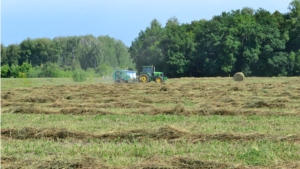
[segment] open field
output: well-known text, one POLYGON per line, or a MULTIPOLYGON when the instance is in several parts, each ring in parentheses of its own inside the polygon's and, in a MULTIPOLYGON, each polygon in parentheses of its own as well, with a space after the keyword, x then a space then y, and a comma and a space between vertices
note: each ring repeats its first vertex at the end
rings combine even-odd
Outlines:
POLYGON ((1 79, 1 162, 2 168, 126 168, 300 168, 300 77, 280 78, 248 78, 242 82, 236 82, 231 78, 223 78, 189 78, 169 79, 166 83, 160 84, 153 83, 141 84, 136 83, 128 84, 114 84, 108 79, 90 79, 84 83, 75 83, 70 79, 1 79))

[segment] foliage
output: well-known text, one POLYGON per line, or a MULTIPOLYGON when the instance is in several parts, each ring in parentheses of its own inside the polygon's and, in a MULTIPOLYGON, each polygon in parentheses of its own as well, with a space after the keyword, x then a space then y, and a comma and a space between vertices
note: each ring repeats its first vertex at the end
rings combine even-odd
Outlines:
POLYGON ((10 71, 11 77, 17 78, 19 75, 20 70, 20 66, 18 65, 13 64, 12 66, 11 64, 10 71))
MULTIPOLYGON (((43 38, 32 39, 28 38, 19 44, 12 44, 6 47, 1 43, 1 65, 7 64, 10 66, 15 65, 21 65, 25 62, 30 63, 34 67, 39 67, 43 70, 39 77, 60 77, 59 72, 62 70, 72 71, 76 69, 81 69, 86 70, 90 68, 96 69, 98 66, 103 64, 114 68, 118 67, 123 68, 131 68, 135 67, 133 60, 128 52, 128 48, 119 40, 114 39, 107 36, 103 36, 95 37, 91 35, 84 36, 57 37, 53 39, 43 38), (48 62, 59 66, 49 65, 48 62), (51 70, 52 67, 58 70, 51 70), (41 67, 40 65, 46 65, 41 67)), ((31 70, 30 78, 34 74, 31 70)), ((13 76, 17 78, 17 75, 13 76)))
POLYGON ((1 77, 8 77, 9 76, 9 72, 10 68, 6 63, 6 65, 2 65, 1 68, 1 77))
POLYGON ((60 77, 60 70, 59 65, 55 63, 48 62, 44 65, 41 65, 41 69, 42 71, 40 75, 38 76, 41 77, 60 77))
POLYGON ((113 72, 113 68, 107 65, 103 64, 101 64, 98 68, 97 66, 96 73, 99 74, 101 76, 105 76, 109 75, 113 72))
POLYGON ((240 71, 244 72, 247 76, 295 76, 299 75, 299 65, 296 55, 300 48, 300 19, 300 0, 293 0, 289 5, 290 12, 286 14, 282 14, 276 11, 272 14, 264 9, 255 10, 251 8, 244 8, 240 10, 233 10, 229 12, 223 12, 219 15, 214 16, 211 20, 204 20, 194 21, 190 24, 180 24, 176 18, 169 19, 164 27, 154 19, 146 29, 141 31, 136 39, 133 41, 129 51, 137 66, 136 68, 140 70, 141 66, 154 64, 159 70, 163 70, 167 76, 175 77, 188 76, 226 76, 240 71))
POLYGON ((43 73, 42 72, 41 68, 37 66, 35 67, 34 67, 28 71, 27 76, 29 78, 38 78, 38 77, 42 76, 43 73))
POLYGON ((8 59, 6 53, 7 48, 1 43, 1 65, 9 64, 8 63, 8 59))
POLYGON ((72 77, 75 82, 82 82, 86 80, 86 76, 85 72, 81 69, 75 69, 73 72, 73 76, 72 77))

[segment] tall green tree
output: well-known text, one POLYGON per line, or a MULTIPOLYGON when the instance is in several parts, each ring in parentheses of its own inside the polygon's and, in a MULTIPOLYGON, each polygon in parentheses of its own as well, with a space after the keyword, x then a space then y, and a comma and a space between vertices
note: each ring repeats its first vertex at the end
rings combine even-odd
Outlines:
POLYGON ((20 52, 21 54, 20 47, 18 44, 10 44, 12 45, 7 46, 6 53, 8 63, 10 66, 13 65, 18 65, 20 57, 20 52))
POLYGON ((158 20, 155 19, 150 22, 150 27, 147 27, 145 31, 140 32, 138 37, 133 41, 131 46, 129 49, 130 54, 136 64, 137 71, 141 71, 142 66, 147 65, 155 65, 158 71, 159 70, 163 71, 165 67, 165 56, 163 51, 164 49, 161 43, 163 39, 165 31, 162 27, 158 20))
POLYGON ((274 19, 269 12, 263 9, 256 10, 255 17, 258 24, 259 24, 255 35, 260 45, 260 52, 259 59, 256 64, 255 70, 255 74, 261 76, 267 76, 282 75, 286 74, 285 69, 279 70, 283 67, 286 67, 287 62, 287 55, 283 53, 286 44, 286 40, 281 36, 279 28, 277 28, 274 19))
POLYGON ((3 65, 8 64, 8 60, 6 52, 6 48, 1 42, 1 65, 3 65))
POLYGON ((165 28, 166 29, 164 38, 163 42, 165 51, 164 49, 166 59, 166 63, 168 67, 169 70, 167 74, 168 75, 172 77, 181 76, 188 76, 190 75, 191 61, 193 57, 193 53, 195 50, 195 46, 194 39, 195 37, 193 32, 189 31, 189 25, 185 24, 181 25, 178 20, 177 18, 172 18, 168 20, 168 21, 165 28))
POLYGON ((288 13, 287 20, 287 24, 289 27, 289 40, 287 45, 288 51, 292 51, 297 52, 300 48, 300 0, 294 0, 290 3, 289 8, 290 12, 288 13))

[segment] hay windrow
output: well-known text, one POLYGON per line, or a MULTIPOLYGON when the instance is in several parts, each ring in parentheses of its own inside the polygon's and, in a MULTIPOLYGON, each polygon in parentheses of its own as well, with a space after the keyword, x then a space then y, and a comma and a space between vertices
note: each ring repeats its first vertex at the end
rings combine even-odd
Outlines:
POLYGON ((24 159, 12 157, 4 156, 1 157, 1 166, 4 168, 38 168, 61 168, 84 169, 90 169, 94 168, 109 169, 162 169, 186 168, 208 169, 267 169, 272 168, 277 169, 288 168, 295 169, 300 167, 300 162, 290 163, 286 163, 278 164, 275 166, 266 167, 260 166, 246 166, 239 164, 231 164, 220 162, 206 161, 199 159, 188 157, 174 157, 170 158, 150 157, 144 160, 138 164, 120 167, 108 165, 102 160, 98 158, 89 157, 88 155, 84 155, 83 157, 74 159, 70 159, 64 158, 60 159, 56 158, 51 158, 47 160, 35 159, 24 159))
POLYGON ((18 107, 14 107, 4 111, 1 113, 12 113, 19 114, 17 113, 22 114, 57 114, 58 112, 56 111, 46 110, 39 108, 37 108, 33 106, 16 106, 18 107))
POLYGON ((177 157, 166 159, 162 159, 157 157, 153 157, 146 160, 140 164, 132 167, 132 168, 137 169, 137 168, 150 169, 165 169, 182 168, 186 168, 209 169, 226 169, 230 168, 234 169, 238 169, 240 168, 239 165, 236 166, 224 163, 217 162, 203 161, 186 157, 177 157))
POLYGON ((111 114, 110 112, 106 111, 99 110, 94 108, 78 108, 70 107, 68 108, 64 108, 60 110, 60 113, 65 114, 82 115, 102 115, 111 114))
POLYGON ((211 134, 206 134, 202 133, 198 134, 193 134, 189 132, 182 129, 177 128, 173 126, 165 126, 156 130, 138 129, 132 130, 116 131, 108 132, 104 134, 96 134, 84 132, 74 131, 70 131, 66 129, 56 128, 52 128, 36 129, 31 127, 27 127, 20 129, 1 129, 1 136, 7 138, 18 139, 22 140, 27 139, 38 139, 43 138, 57 140, 66 139, 87 140, 91 138, 110 141, 111 140, 128 141, 145 139, 162 140, 167 140, 171 143, 175 141, 181 140, 185 140, 191 143, 201 142, 205 142, 213 140, 226 141, 242 141, 265 140, 294 142, 300 142, 300 135, 294 135, 280 136, 264 134, 255 133, 251 134, 233 134, 229 133, 211 134))
POLYGON ((55 99, 49 96, 32 96, 28 97, 25 97, 19 100, 23 102, 27 102, 42 103, 51 102, 55 101, 55 99))
MULTIPOLYGON (((143 106, 146 108, 130 111, 125 114, 130 115, 144 114, 153 115, 175 115, 190 116, 194 115, 209 116, 213 115, 226 116, 272 116, 300 116, 300 111, 286 113, 278 112, 267 110, 236 110, 220 108, 219 109, 207 108, 191 109, 187 109, 182 105, 180 104, 172 108, 156 108, 149 105, 143 106)), ((73 105, 65 104, 60 104, 56 105, 50 104, 54 107, 60 108, 62 109, 57 110, 43 109, 28 105, 29 106, 18 106, 5 110, 1 113, 37 114, 59 114, 82 115, 102 115, 119 114, 112 111, 106 111, 105 108, 126 108, 126 107, 122 106, 118 107, 119 106, 114 106, 110 104, 101 106, 93 107, 88 105, 84 105, 76 107, 73 105), (67 107, 71 105, 73 107, 67 107), (88 109, 87 107, 92 107, 88 109)), ((127 108, 134 108, 140 106, 134 106, 130 107, 128 106, 127 108)), ((137 105, 143 105, 142 103, 137 105)))
POLYGON ((74 159, 70 159, 64 158, 60 159, 56 158, 52 158, 48 160, 33 159, 27 160, 29 159, 25 159, 10 157, 1 157, 1 166, 4 168, 8 168, 12 169, 17 168, 27 169, 36 168, 53 168, 76 169, 85 169, 96 168, 111 169, 115 168, 118 169, 116 167, 112 167, 108 165, 104 164, 104 162, 98 159, 87 157, 78 158, 74 159))
POLYGON ((284 103, 269 103, 265 101, 253 101, 255 102, 251 102, 245 103, 247 104, 243 107, 246 108, 285 108, 286 106, 286 104, 284 103))

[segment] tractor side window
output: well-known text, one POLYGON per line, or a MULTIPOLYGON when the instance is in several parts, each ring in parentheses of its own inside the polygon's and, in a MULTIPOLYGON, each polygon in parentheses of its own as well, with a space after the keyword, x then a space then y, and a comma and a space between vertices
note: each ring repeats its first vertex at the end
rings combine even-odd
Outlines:
POLYGON ((150 67, 143 67, 142 73, 143 72, 151 73, 152 72, 152 68, 150 67))

